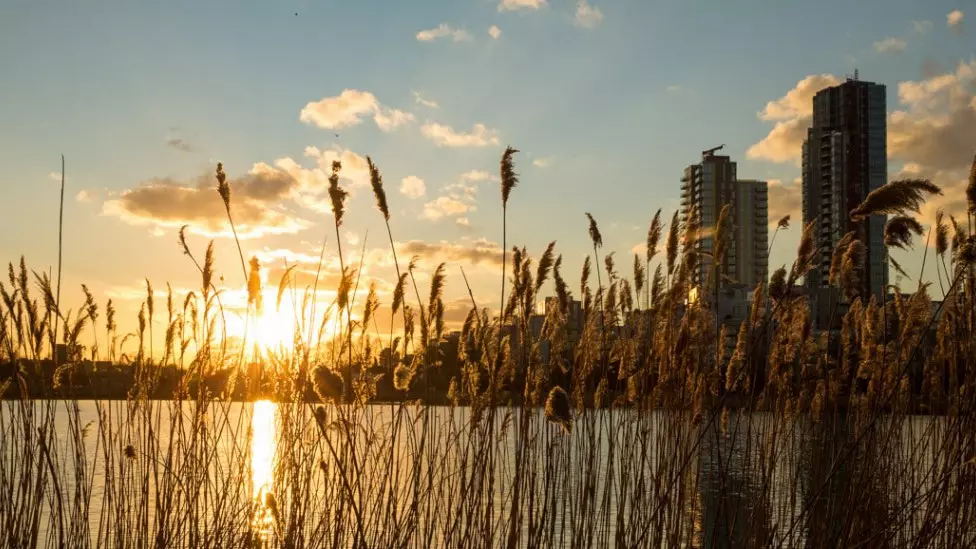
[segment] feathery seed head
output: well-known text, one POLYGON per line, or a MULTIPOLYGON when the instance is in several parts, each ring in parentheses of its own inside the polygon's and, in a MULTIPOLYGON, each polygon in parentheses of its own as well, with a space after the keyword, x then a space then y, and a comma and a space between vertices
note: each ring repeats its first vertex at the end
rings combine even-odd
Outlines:
POLYGON ((917 220, 909 216, 899 215, 888 219, 884 229, 884 242, 887 247, 895 247, 903 250, 907 250, 913 247, 912 239, 912 235, 921 236, 924 231, 922 226, 917 220))
POLYGON ((677 259, 678 243, 679 217, 679 213, 675 210, 670 226, 666 246, 666 253, 667 273, 669 276, 673 274, 675 263, 677 259))
POLYGON ((231 195, 230 186, 227 182, 226 174, 225 174, 222 163, 218 163, 216 170, 216 178, 218 182, 218 192, 226 208, 229 208, 231 195))
POLYGON ((856 222, 861 221, 872 215, 892 215, 903 214, 909 211, 918 212, 928 195, 941 195, 942 191, 938 186, 925 179, 904 179, 888 183, 870 192, 861 204, 851 211, 851 220, 856 222))
POLYGON ((661 209, 658 209, 653 218, 648 231, 646 246, 646 262, 650 262, 657 252, 657 248, 662 232, 661 213, 661 209))
POLYGON ((948 249, 949 242, 948 227, 944 220, 944 213, 941 208, 937 210, 935 222, 936 226, 936 251, 939 256, 943 256, 948 249))
POLYGON ((328 190, 336 226, 341 226, 344 212, 344 203, 349 193, 339 186, 339 179, 342 166, 338 160, 334 160, 331 166, 331 173, 329 177, 329 188, 328 190))
POLYGON ((384 191, 382 177, 378 169, 368 155, 367 162, 370 174, 370 179, 378 209, 383 215, 385 220, 389 220, 390 216, 385 189, 384 191))
POLYGON ((560 426, 565 430, 567 434, 571 432, 572 422, 572 415, 569 395, 563 388, 557 385, 551 389, 545 403, 545 415, 548 420, 560 426))
POLYGON ((976 155, 974 155, 974 159, 970 170, 968 184, 966 189, 966 193, 968 204, 968 212, 972 214, 976 214, 976 155))
POLYGON ((519 180, 518 175, 514 170, 513 155, 519 151, 508 145, 502 156, 500 167, 501 189, 503 209, 507 204, 511 190, 516 186, 519 180))
POLYGON ((590 213, 587 212, 586 215, 589 221, 589 234, 594 247, 599 248, 603 246, 602 236, 599 231, 597 224, 595 220, 590 213))

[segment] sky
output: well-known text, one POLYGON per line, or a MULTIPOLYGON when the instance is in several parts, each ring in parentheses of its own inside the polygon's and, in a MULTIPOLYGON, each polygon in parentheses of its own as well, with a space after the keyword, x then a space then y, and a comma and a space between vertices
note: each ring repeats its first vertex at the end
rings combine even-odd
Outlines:
MULTIPOLYGON (((438 263, 446 261, 448 318, 457 323, 470 303, 460 272, 463 266, 479 305, 496 304, 500 273, 501 207, 497 164, 506 144, 521 150, 515 158, 520 178, 508 206, 508 245, 524 246, 536 259, 553 239, 573 288, 590 245, 584 213, 593 213, 622 274, 629 274, 634 252, 641 253, 649 221, 659 207, 667 220, 675 210, 682 168, 699 160, 701 151, 723 143, 742 177, 770 181, 770 223, 792 213, 793 227, 776 237, 769 270, 792 262, 800 231, 799 155, 814 93, 858 69, 861 79, 887 84, 889 177, 926 176, 944 187, 946 194, 922 209, 922 222, 930 223, 936 208, 963 211, 965 179, 976 148, 976 9, 963 0, 765 1, 672 0, 439 0, 423 2, 181 1, 161 2, 0 0, 0 197, 0 260, 7 264, 25 256, 30 267, 44 272, 56 264, 61 155, 65 155, 64 300, 69 308, 85 282, 99 298, 115 300, 122 328, 130 330, 149 277, 159 293, 168 281, 177 292, 199 286, 196 270, 177 245, 177 228, 188 224, 188 244, 200 256, 213 237, 223 284, 239 296, 245 281, 212 176, 221 161, 232 182, 232 207, 246 257, 259 257, 269 286, 276 285, 286 262, 313 273, 325 240, 324 284, 332 289, 338 273, 337 242, 351 264, 363 266, 362 289, 375 280, 380 301, 388 304, 395 273, 386 231, 368 184, 364 158, 369 155, 382 172, 391 208, 391 227, 401 264, 418 255, 421 291, 438 263), (352 193, 338 243, 327 201, 326 178, 333 159, 343 161, 342 185, 352 193)), ((910 273, 921 269, 922 244, 899 260, 910 273)))

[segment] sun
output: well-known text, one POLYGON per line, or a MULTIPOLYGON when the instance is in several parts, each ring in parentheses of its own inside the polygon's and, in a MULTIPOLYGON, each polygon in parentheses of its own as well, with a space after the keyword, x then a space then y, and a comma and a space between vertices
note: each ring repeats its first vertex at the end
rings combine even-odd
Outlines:
POLYGON ((255 326, 253 334, 253 340, 263 351, 278 351, 292 347, 296 326, 296 322, 291 310, 278 309, 270 307, 263 310, 259 315, 255 315, 255 326))

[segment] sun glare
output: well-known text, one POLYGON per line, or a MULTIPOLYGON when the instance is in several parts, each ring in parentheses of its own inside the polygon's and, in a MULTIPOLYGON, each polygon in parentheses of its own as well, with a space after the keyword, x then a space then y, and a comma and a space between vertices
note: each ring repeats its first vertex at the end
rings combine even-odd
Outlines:
POLYGON ((288 348, 293 340, 296 324, 294 317, 290 309, 286 311, 284 307, 277 311, 272 307, 264 309, 261 315, 257 317, 255 329, 253 335, 253 341, 264 351, 277 351, 283 347, 288 348))

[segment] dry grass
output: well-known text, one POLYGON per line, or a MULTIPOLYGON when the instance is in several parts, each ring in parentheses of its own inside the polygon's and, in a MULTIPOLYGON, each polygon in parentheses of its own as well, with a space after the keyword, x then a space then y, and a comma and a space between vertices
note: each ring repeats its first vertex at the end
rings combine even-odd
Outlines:
MULTIPOLYGON (((240 351, 227 345, 220 294, 214 284, 212 244, 200 264, 181 235, 181 248, 201 273, 199 290, 154 304, 151 284, 134 333, 118 338, 114 306, 109 302, 100 326, 97 300, 86 290, 86 303, 73 314, 61 311, 47 277, 13 264, 0 288, 0 360, 15 366, 0 388, 15 399, 0 403, 0 545, 7 547, 666 547, 689 546, 784 547, 960 547, 976 545, 976 289, 973 226, 936 222, 941 302, 933 308, 928 285, 884 303, 860 297, 864 246, 851 233, 833 253, 829 282, 849 300, 834 309, 843 327, 837 334, 813 334, 808 299, 791 288, 813 265, 813 226, 805 227, 796 263, 757 287, 748 319, 731 327, 718 322, 710 298, 687 302, 690 279, 701 259, 694 243, 705 231, 672 223, 665 241, 664 269, 649 272, 662 232, 659 211, 649 227, 646 257, 635 257, 633 281, 616 272, 612 255, 596 256, 603 242, 594 218, 588 216, 593 252, 580 279, 581 318, 576 318, 554 243, 541 254, 536 267, 526 249, 511 250, 511 293, 496 313, 473 306, 459 335, 459 368, 450 383, 450 407, 429 406, 444 347, 444 265, 434 271, 426 298, 416 284, 414 262, 397 275, 391 317, 400 326, 381 337, 370 333, 369 319, 379 307, 374 293, 358 306, 352 301, 359 274, 344 265, 336 303, 316 313, 312 288, 298 288, 286 272, 277 290, 305 303, 297 315, 293 348, 267 359, 272 378, 258 381, 240 351), (133 373, 135 384, 128 400, 78 403, 66 391, 88 357, 116 359, 133 373), (272 486, 256 487, 256 451, 267 451, 267 433, 251 431, 263 411, 233 401, 234 394, 261 381, 278 404, 272 486), (152 400, 164 370, 172 364, 180 376, 171 400, 152 400), (555 301, 537 330, 529 319, 551 278, 555 301), (371 405, 382 382, 421 400, 371 405), (63 338, 70 360, 52 373, 43 371, 44 357, 63 338), (344 321, 338 336, 326 341, 322 325, 335 314, 344 321), (84 351, 80 339, 87 325, 105 346, 84 351), (154 317, 166 326, 162 355, 152 343, 154 317), (39 375, 51 382, 32 393, 29 380, 39 375), (205 381, 225 375, 218 394, 205 381), (352 307, 362 307, 361 322, 352 322, 352 307), (597 289, 590 288, 591 265, 596 265, 597 289)), ((891 214, 887 245, 906 248, 921 231, 913 217, 925 192, 937 192, 928 182, 896 182, 870 196, 857 215, 891 214)), ((369 159, 372 186, 392 244, 389 210, 379 170, 369 159)), ((345 197, 335 164, 329 181, 336 231, 341 224, 345 197)), ((511 147, 501 161, 503 207, 517 181, 511 147)), ((245 273, 251 308, 260 307, 256 260, 245 273)), ((230 216, 234 204, 218 168, 218 190, 230 216)), ((720 241, 709 285, 722 279, 720 241)), ((713 236, 722 242, 728 230, 720 226, 713 236)))

